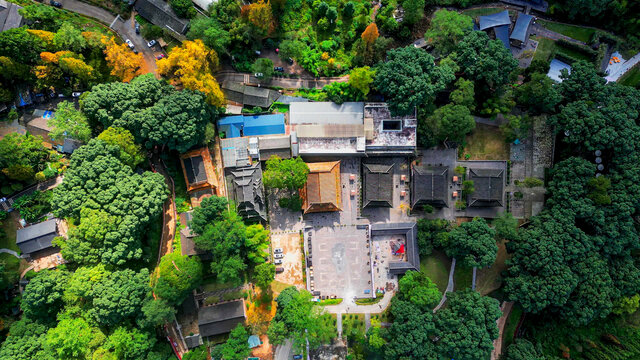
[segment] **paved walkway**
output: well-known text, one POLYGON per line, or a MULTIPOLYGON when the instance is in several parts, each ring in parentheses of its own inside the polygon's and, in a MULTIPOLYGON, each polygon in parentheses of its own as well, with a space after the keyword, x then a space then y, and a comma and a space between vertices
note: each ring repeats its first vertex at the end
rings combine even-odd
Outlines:
POLYGON ((456 258, 453 258, 451 264, 451 268, 450 268, 448 284, 439 304, 435 307, 433 311, 434 313, 438 311, 444 304, 446 301, 446 293, 448 292, 452 292, 454 289, 454 275, 456 262, 456 258))
POLYGON ((579 41, 562 34, 552 31, 544 27, 538 23, 534 23, 531 31, 536 34, 543 37, 551 39, 556 41, 562 39, 580 45, 587 45, 585 42, 579 41))
POLYGON ((21 258, 19 254, 13 250, 5 248, 0 248, 0 253, 7 253, 11 255, 12 255, 17 258, 21 258))
POLYGON ((368 305, 356 305, 353 299, 344 299, 342 303, 337 305, 324 306, 327 312, 335 314, 350 313, 380 313, 384 311, 390 304, 391 300, 395 293, 394 291, 387 291, 384 295, 382 299, 376 304, 368 305))
POLYGON ((609 82, 615 82, 619 80, 625 73, 635 66, 640 62, 640 52, 628 60, 615 72, 605 77, 605 79, 609 82))
POLYGON ((365 333, 368 331, 371 326, 371 314, 369 313, 365 313, 364 315, 365 329, 365 333))
POLYGON ((336 316, 336 324, 338 336, 338 338, 342 337, 342 313, 337 313, 336 316))
POLYGON ((499 334, 498 338, 494 342, 494 346, 493 350, 491 354, 491 360, 497 360, 502 353, 503 332, 506 322, 507 318, 508 318, 513 307, 514 302, 503 302, 501 306, 502 315, 497 321, 497 325, 499 330, 499 334))

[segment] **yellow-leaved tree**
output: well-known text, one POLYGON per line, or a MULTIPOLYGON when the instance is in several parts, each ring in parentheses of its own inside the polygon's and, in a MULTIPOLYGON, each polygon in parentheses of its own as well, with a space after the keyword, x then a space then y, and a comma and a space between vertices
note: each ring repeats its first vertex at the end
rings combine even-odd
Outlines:
POLYGON ((162 75, 170 77, 175 81, 180 83, 187 89, 200 91, 206 95, 209 104, 219 107, 223 106, 224 102, 224 96, 220 87, 213 74, 219 67, 219 59, 215 51, 206 47, 200 39, 193 41, 184 41, 181 46, 173 48, 167 57, 161 60, 157 61, 158 71, 162 75))
POLYGON ((76 76, 83 81, 88 81, 93 77, 94 68, 86 63, 82 60, 77 58, 71 57, 64 57, 59 59, 59 65, 61 69, 76 76))
POLYGON ((53 45, 53 40, 55 33, 47 31, 41 30, 27 29, 27 32, 37 37, 43 41, 46 45, 47 48, 51 48, 53 45))
POLYGON ((124 82, 129 82, 136 76, 142 73, 141 68, 144 62, 142 54, 135 54, 124 44, 117 45, 113 36, 109 39, 103 36, 102 41, 106 47, 104 51, 105 55, 105 59, 111 70, 110 74, 117 77, 124 82))

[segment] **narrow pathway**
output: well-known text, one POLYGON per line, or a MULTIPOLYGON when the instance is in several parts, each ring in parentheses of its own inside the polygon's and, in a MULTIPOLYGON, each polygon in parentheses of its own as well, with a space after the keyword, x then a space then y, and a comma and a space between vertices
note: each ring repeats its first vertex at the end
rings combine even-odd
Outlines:
POLYGON ((477 267, 473 267, 472 278, 472 290, 475 290, 476 286, 477 271, 477 267))
POLYGON ((559 33, 555 32, 544 27, 538 23, 534 23, 532 26, 532 32, 540 36, 556 41, 561 39, 580 45, 588 45, 584 42, 580 41, 559 33))
POLYGON ((7 253, 11 255, 12 255, 17 258, 20 258, 20 255, 16 252, 13 250, 5 248, 0 248, 0 253, 7 253))
POLYGON ((506 323, 506 321, 509 316, 514 304, 513 302, 503 302, 501 306, 502 315, 497 321, 497 325, 499 330, 499 334, 498 338, 494 342, 494 348, 491 354, 491 360, 497 360, 502 353, 503 333, 504 328, 506 323))
POLYGON ((20 283, 21 282, 23 278, 26 274, 28 272, 34 268, 34 265, 31 265, 22 272, 19 279, 19 289, 21 295, 24 290, 21 284, 20 283))
POLYGON ((338 334, 338 338, 342 337, 342 314, 341 312, 336 314, 336 325, 338 334))
POLYGON ((453 258, 452 261, 450 270, 449 274, 449 278, 447 287, 443 295, 439 304, 435 307, 433 311, 434 313, 438 311, 444 304, 446 301, 446 293, 448 292, 452 292, 454 289, 454 275, 456 262, 456 258, 453 258))
POLYGON ((365 329, 365 333, 368 331, 371 326, 371 314, 369 313, 365 313, 364 315, 365 329))

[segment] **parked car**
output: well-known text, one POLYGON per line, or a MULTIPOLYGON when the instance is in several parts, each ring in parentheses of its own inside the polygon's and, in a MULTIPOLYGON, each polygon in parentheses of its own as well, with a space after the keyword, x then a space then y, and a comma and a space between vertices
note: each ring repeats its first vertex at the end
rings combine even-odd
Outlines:
POLYGON ((130 41, 132 40, 126 39, 125 42, 129 47, 130 49, 134 49, 135 45, 130 41))
POLYGON ((284 68, 282 67, 276 66, 278 67, 274 67, 274 71, 279 72, 284 72, 284 68))
POLYGON ((262 78, 263 77, 263 73, 255 73, 254 76, 258 78, 262 78))
POLYGON ((283 253, 283 249, 281 248, 275 248, 274 251, 275 254, 282 253, 283 253))
POLYGON ((284 272, 284 268, 282 267, 276 267, 275 270, 276 273, 280 273, 284 272))
POLYGON ((135 25, 135 30, 136 34, 140 34, 140 24, 136 22, 135 25))
POLYGON ((57 8, 61 8, 64 6, 61 3, 54 0, 50 0, 50 5, 55 7, 57 8))
POLYGON ((82 92, 74 92, 71 94, 73 95, 71 96, 76 98, 81 96, 82 94, 82 92))
POLYGON ((281 265, 283 262, 283 260, 281 259, 276 259, 274 262, 275 265, 281 265))
POLYGON ((293 65, 294 61, 292 58, 288 58, 287 61, 290 65, 293 65))
POLYGON ((284 257, 284 254, 282 253, 276 253, 278 254, 274 254, 274 258, 276 259, 280 259, 284 257))
POLYGON ((293 359, 296 360, 304 359, 303 358, 303 356, 301 355, 293 355, 293 359))
POLYGON ((258 57, 259 56, 261 55, 261 51, 257 50, 256 49, 255 53, 258 57))
POLYGON ((140 52, 138 50, 134 48, 133 51, 134 54, 138 54, 140 52))
POLYGON ((152 47, 157 43, 156 40, 152 40, 150 41, 147 44, 150 49, 152 47))
POLYGON ((159 60, 164 58, 167 56, 164 54, 160 54, 156 56, 156 59, 159 60))

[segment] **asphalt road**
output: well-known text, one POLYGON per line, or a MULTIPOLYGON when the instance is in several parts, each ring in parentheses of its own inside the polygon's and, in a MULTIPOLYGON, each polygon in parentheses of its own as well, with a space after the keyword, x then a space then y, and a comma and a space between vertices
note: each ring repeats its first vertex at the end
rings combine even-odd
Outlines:
POLYGON ((274 357, 274 360, 288 360, 292 359, 293 355, 293 344, 291 339, 287 339, 283 344, 276 346, 274 357))
POLYGON ((143 73, 151 72, 156 73, 157 67, 155 63, 155 57, 163 52, 157 44, 154 48, 148 48, 146 40, 142 36, 135 33, 135 20, 133 14, 130 19, 124 19, 115 16, 108 11, 98 7, 76 0, 59 0, 63 5, 63 9, 78 13, 95 19, 101 22, 107 26, 111 26, 113 24, 112 28, 123 40, 130 39, 133 43, 138 51, 143 55, 145 62, 145 66, 143 73))

